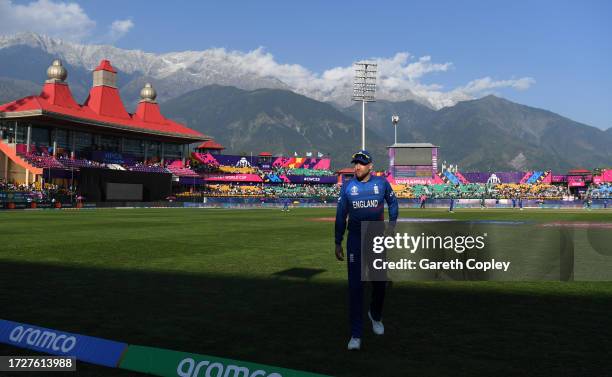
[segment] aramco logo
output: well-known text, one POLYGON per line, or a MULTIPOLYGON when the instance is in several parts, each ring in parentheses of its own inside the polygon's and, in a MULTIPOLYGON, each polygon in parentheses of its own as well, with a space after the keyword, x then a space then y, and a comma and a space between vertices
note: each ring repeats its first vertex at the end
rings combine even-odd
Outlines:
POLYGON ((11 332, 9 336, 9 340, 19 345, 27 344, 27 345, 55 351, 60 351, 63 353, 69 353, 76 345, 77 341, 74 336, 60 335, 52 331, 35 329, 33 328, 25 328, 22 326, 16 326, 11 332))
POLYGON ((268 374, 266 371, 259 369, 252 372, 247 367, 234 365, 231 364, 227 365, 217 362, 210 363, 210 361, 206 360, 197 362, 192 358, 185 358, 178 364, 177 371, 177 375, 180 377, 282 377, 282 375, 275 372, 268 374))

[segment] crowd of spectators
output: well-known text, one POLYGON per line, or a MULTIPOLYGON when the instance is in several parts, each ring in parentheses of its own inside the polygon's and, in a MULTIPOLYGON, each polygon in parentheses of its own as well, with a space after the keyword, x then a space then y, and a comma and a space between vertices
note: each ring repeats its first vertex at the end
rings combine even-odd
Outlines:
POLYGON ((334 176, 335 172, 330 170, 322 169, 314 169, 296 168, 276 167, 272 169, 272 173, 278 175, 291 175, 314 176, 334 176))
POLYGON ((263 195, 263 190, 261 185, 250 185, 228 184, 210 184, 203 187, 203 194, 207 196, 219 196, 242 197, 250 197, 252 196, 257 197, 263 195))
POLYGON ((325 185, 295 184, 284 184, 282 185, 272 185, 264 187, 264 192, 266 196, 277 197, 302 198, 319 198, 338 197, 340 190, 340 185, 325 185))
POLYGON ((24 184, 17 184, 5 182, 3 179, 0 179, 0 191, 7 192, 31 192, 40 191, 40 183, 36 182, 28 185, 24 184))
POLYGON ((76 192, 71 190, 70 188, 64 188, 54 184, 45 183, 43 187, 40 182, 36 182, 28 184, 17 184, 6 182, 0 178, 0 202, 6 200, 12 194, 22 194, 18 197, 25 202, 48 202, 61 201, 65 202, 70 201, 70 198, 76 198, 76 192))
MULTIPOLYGON (((458 185, 442 184, 434 185, 396 185, 392 186, 398 198, 420 198, 424 196, 428 199, 513 199, 561 199, 569 197, 567 187, 543 184, 536 185, 520 184, 500 184, 496 185, 476 184, 458 185)), ((197 194, 206 196, 292 198, 330 198, 339 196, 341 185, 292 184, 207 184, 197 194)), ((606 191, 593 191, 592 197, 604 197, 602 192, 609 194, 612 189, 612 185, 608 185, 606 191)), ((190 192, 182 195, 192 195, 190 192)))
POLYGON ((537 184, 533 185, 527 184, 500 184, 492 185, 471 183, 462 185, 443 184, 427 185, 394 185, 393 188, 399 198, 419 198, 423 195, 430 199, 446 199, 450 198, 461 199, 480 199, 484 198, 499 199, 561 199, 569 197, 570 193, 566 187, 559 185, 537 184))
POLYGON ((191 192, 182 193, 176 196, 189 196, 234 197, 256 197, 279 198, 336 198, 339 194, 340 186, 336 185, 285 184, 272 185, 258 184, 209 184, 203 186, 201 191, 195 193, 191 192))
POLYGON ((595 184, 590 186, 585 195, 585 197, 595 199, 612 199, 612 183, 605 183, 601 184, 595 184))
POLYGON ((334 176, 335 172, 331 170, 321 169, 289 168, 283 167, 274 167, 268 170, 261 169, 255 166, 246 166, 242 167, 238 166, 231 166, 208 164, 199 163, 196 161, 192 161, 192 165, 194 170, 199 173, 210 174, 256 174, 263 178, 267 175, 283 176, 284 175, 319 176, 334 176))
POLYGON ((497 198, 511 199, 514 198, 525 198, 548 199, 560 199, 569 197, 570 193, 567 188, 567 187, 559 185, 539 184, 532 185, 526 184, 500 184, 492 186, 491 193, 492 197, 497 198))

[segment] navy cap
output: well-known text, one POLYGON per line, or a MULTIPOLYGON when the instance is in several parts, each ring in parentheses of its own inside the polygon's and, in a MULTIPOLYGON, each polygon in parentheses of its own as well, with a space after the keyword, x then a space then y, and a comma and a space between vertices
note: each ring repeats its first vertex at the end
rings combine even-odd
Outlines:
POLYGON ((364 165, 365 165, 369 164, 373 162, 371 155, 368 151, 364 150, 360 150, 360 151, 352 155, 352 158, 351 163, 360 163, 364 165))

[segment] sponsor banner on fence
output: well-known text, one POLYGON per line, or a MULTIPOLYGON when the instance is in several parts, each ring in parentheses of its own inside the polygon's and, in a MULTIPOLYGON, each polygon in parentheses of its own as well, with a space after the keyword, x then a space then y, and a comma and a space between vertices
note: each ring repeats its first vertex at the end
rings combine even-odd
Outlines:
POLYGON ((262 178, 256 174, 233 174, 229 175, 211 175, 205 176, 204 181, 239 182, 262 182, 262 178))
POLYGON ((121 362, 120 368, 159 376, 190 377, 212 376, 235 377, 324 377, 323 375, 258 364, 247 362, 210 356, 175 351, 150 347, 130 345, 121 362))
POLYGON ((28 199, 32 200, 32 198, 36 198, 37 196, 32 194, 21 192, 0 192, 0 202, 11 202, 15 203, 22 202, 28 202, 28 199))
POLYGON ((291 183, 303 183, 326 184, 333 184, 337 183, 337 176, 313 176, 291 175, 287 175, 287 177, 291 183))
POLYGON ((423 185, 427 184, 431 184, 433 183, 433 179, 429 178, 407 178, 409 177, 403 178, 395 177, 395 183, 398 184, 408 184, 412 185, 419 184, 423 185))
POLYGON ((10 345, 49 354, 63 356, 74 356, 78 360, 109 367, 116 367, 123 353, 127 349, 127 344, 99 338, 64 332, 26 324, 4 320, 0 320, 0 343, 4 343, 10 345))

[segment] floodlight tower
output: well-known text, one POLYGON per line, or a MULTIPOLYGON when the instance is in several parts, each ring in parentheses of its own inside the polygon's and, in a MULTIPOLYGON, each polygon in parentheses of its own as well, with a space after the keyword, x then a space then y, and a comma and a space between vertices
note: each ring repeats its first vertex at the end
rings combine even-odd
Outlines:
POLYGON ((353 101, 362 101, 362 149, 365 149, 365 106, 366 102, 375 102, 376 83, 377 65, 378 64, 369 62, 359 62, 354 64, 355 69, 355 73, 353 89, 353 95, 352 97, 353 101))
POLYGON ((395 133, 394 140, 394 144, 397 144, 397 124, 398 124, 400 119, 398 115, 397 114, 393 114, 395 115, 392 115, 391 120, 394 127, 394 135, 395 133))

